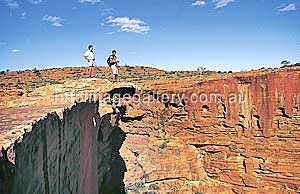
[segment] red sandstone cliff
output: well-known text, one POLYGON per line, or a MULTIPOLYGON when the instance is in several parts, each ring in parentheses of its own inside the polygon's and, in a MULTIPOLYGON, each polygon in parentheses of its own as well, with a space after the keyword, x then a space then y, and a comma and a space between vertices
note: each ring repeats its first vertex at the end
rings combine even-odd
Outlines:
MULTIPOLYGON (((126 135, 126 139, 120 150, 122 158, 124 159, 127 171, 125 175, 124 182, 128 193, 250 193, 295 193, 300 192, 300 164, 299 160, 300 114, 300 68, 293 68, 259 72, 248 72, 225 75, 211 75, 206 77, 174 80, 143 81, 135 84, 137 94, 149 94, 150 103, 144 102, 138 105, 133 103, 133 98, 126 102, 127 110, 120 124, 126 135), (192 102, 191 97, 202 96, 214 94, 212 100, 192 102), (163 102, 165 97, 158 95, 166 92, 169 98, 168 102, 163 102), (179 98, 172 98, 172 94, 179 94, 179 98)), ((24 113, 24 107, 17 107, 30 99, 35 99, 27 108, 34 107, 42 109, 43 105, 50 105, 44 111, 49 111, 53 105, 47 104, 46 99, 54 93, 56 88, 66 89, 66 85, 48 86, 37 90, 34 96, 23 97, 13 102, 16 106, 6 110, 8 111, 24 113)), ((81 90, 94 90, 98 87, 103 87, 108 84, 96 79, 87 81, 76 80, 73 88, 81 90)), ((5 121, 5 127, 11 123, 18 124, 22 123, 8 114, 2 113, 8 121, 5 121)), ((99 110, 102 116, 110 111, 110 107, 100 103, 99 110)), ((15 138, 15 134, 8 133, 11 139, 15 138)), ((65 106, 61 104, 51 109, 65 106)), ((90 144, 88 143, 83 145, 88 148, 90 144)))
POLYGON ((62 120, 56 113, 49 114, 42 120, 35 123, 31 132, 24 134, 22 141, 16 142, 14 147, 16 155, 15 165, 9 163, 5 155, 0 158, 1 176, 0 191, 6 194, 14 193, 17 194, 23 193, 25 194, 40 193, 50 194, 55 193, 62 193, 109 194, 120 194, 125 193, 123 180, 126 169, 124 161, 120 155, 119 151, 126 136, 121 128, 110 125, 110 114, 105 115, 100 119, 98 111, 98 103, 87 103, 75 104, 73 107, 64 111, 62 120), (13 174, 8 173, 12 167, 13 165, 13 174))
MULTIPOLYGON (((234 76, 229 79, 217 79, 198 83, 180 95, 184 97, 182 103, 177 97, 167 106, 158 101, 148 104, 143 104, 141 109, 145 111, 143 119, 124 124, 125 131, 131 133, 124 144, 129 143, 129 152, 124 146, 124 158, 132 162, 127 163, 129 171, 126 177, 134 188, 137 181, 143 184, 139 191, 148 190, 153 183, 164 192, 179 193, 201 192, 206 193, 295 193, 300 191, 299 156, 300 145, 299 141, 300 129, 300 73, 299 69, 279 71, 260 75, 234 76), (210 101, 192 103, 190 96, 196 96, 218 94, 219 98, 214 98, 210 101), (234 101, 233 94, 240 98, 234 101)), ((172 94, 168 93, 171 101, 172 94)))

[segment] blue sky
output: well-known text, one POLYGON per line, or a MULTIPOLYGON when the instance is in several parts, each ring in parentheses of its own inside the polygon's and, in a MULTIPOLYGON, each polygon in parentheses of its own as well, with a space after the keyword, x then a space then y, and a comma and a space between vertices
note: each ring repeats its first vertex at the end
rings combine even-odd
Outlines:
POLYGON ((293 62, 300 62, 300 0, 161 0, 62 0, 0 0, 0 70, 11 70, 73 66, 86 66, 83 55, 88 44, 94 44, 97 65, 104 65, 107 57, 112 49, 116 49, 122 65, 146 65, 168 70, 194 70, 201 66, 213 70, 232 70, 237 71, 255 69, 262 67, 278 67, 282 59, 287 59, 293 62))

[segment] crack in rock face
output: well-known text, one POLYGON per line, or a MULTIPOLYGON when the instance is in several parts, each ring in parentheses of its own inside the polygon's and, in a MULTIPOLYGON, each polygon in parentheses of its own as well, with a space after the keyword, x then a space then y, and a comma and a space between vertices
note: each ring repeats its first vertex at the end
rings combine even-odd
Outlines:
POLYGON ((124 132, 121 128, 117 126, 113 126, 110 121, 112 112, 101 117, 99 130, 97 138, 98 146, 98 174, 99 194, 125 194, 125 186, 123 181, 125 172, 127 171, 125 162, 121 156, 119 151, 122 145, 125 140, 126 136, 124 132))

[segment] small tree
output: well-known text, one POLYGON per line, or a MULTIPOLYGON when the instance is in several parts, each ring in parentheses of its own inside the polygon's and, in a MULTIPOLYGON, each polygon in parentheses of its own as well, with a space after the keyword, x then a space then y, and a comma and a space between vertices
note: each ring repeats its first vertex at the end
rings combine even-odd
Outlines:
POLYGON ((32 73, 35 73, 37 77, 42 77, 42 75, 40 71, 36 68, 35 68, 31 70, 34 72, 32 73))
POLYGON ((279 68, 285 68, 289 67, 290 63, 291 62, 287 60, 283 60, 282 62, 281 60, 281 67, 279 68))
POLYGON ((282 60, 284 61, 281 61, 281 65, 286 65, 290 64, 290 61, 286 60, 282 60))
POLYGON ((199 75, 203 75, 206 70, 206 68, 201 66, 200 65, 197 69, 197 71, 201 74, 199 75))

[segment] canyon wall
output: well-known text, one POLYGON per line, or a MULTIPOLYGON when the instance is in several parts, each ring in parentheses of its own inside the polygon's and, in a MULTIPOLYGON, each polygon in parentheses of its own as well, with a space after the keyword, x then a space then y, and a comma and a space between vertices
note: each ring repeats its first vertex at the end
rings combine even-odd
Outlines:
POLYGON ((121 153, 127 164, 128 172, 125 176, 125 182, 129 190, 141 193, 145 192, 160 193, 278 193, 295 193, 300 192, 300 159, 299 155, 300 147, 300 100, 300 69, 279 71, 270 73, 245 76, 236 76, 226 79, 218 79, 196 83, 193 88, 183 92, 177 97, 169 93, 169 102, 163 103, 161 97, 154 96, 151 103, 143 103, 132 110, 133 114, 137 109, 145 111, 140 113, 140 119, 136 116, 122 123, 122 127, 128 134, 121 153), (196 100, 200 95, 202 100, 196 100), (206 95, 209 100, 204 100, 206 95))
MULTIPOLYGON (((25 133, 22 139, 15 143, 14 147, 16 156, 14 169, 15 173, 13 180, 12 193, 16 194, 25 193, 23 194, 41 193, 48 194, 59 193, 64 194, 68 193, 103 194, 109 193, 116 194, 125 193, 124 189, 123 176, 115 176, 116 169, 120 168, 125 169, 125 163, 121 166, 123 160, 119 154, 119 150, 126 136, 122 134, 122 130, 111 125, 110 122, 110 114, 104 115, 101 119, 98 110, 99 102, 85 102, 79 103, 64 111, 62 119, 55 113, 49 113, 44 119, 40 120, 34 124, 31 132, 25 133), (111 185, 115 185, 114 190, 107 190, 111 185)), ((3 180, 9 180, 8 177, 3 180)), ((4 192, 9 194, 9 191, 4 192)))
MULTIPOLYGON (((99 193, 103 194, 116 193, 172 194, 226 193, 230 194, 241 193, 257 194, 266 193, 300 193, 300 184, 300 68, 253 72, 238 73, 230 75, 211 77, 185 86, 187 82, 163 81, 151 85, 151 81, 136 86, 136 93, 148 99, 135 104, 132 89, 128 90, 118 86, 109 93, 129 93, 129 100, 121 99, 119 107, 126 106, 126 111, 121 118, 120 125, 116 125, 110 112, 112 106, 100 102, 99 107, 97 103, 80 103, 70 109, 66 109, 61 117, 53 113, 34 124, 32 132, 25 133, 22 142, 15 142, 16 165, 12 166, 7 159, 0 160, 0 171, 3 166, 11 167, 9 171, 4 171, 10 178, 15 171, 13 193, 99 193), (167 97, 157 93, 166 92, 167 97), (98 112, 101 112, 101 119, 98 112)), ((89 81, 89 83, 74 81, 72 88, 82 85, 84 91, 89 87, 102 88, 107 84, 100 80, 89 81)), ((53 94, 48 86, 39 91, 39 95, 46 99, 53 94)), ((13 124, 19 124, 16 119, 13 124)), ((59 89, 65 88, 63 84, 59 89)), ((39 108, 44 107, 39 103, 39 108)))

